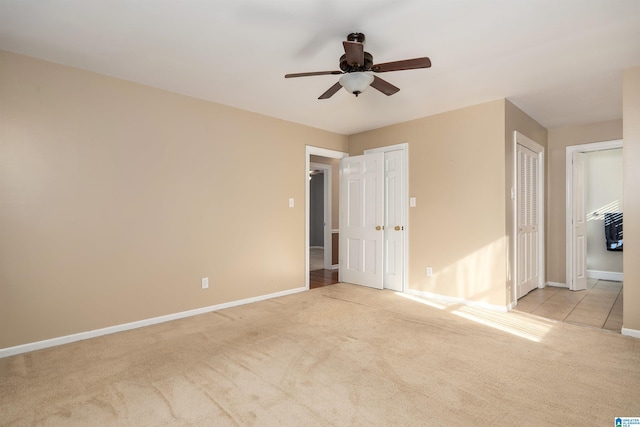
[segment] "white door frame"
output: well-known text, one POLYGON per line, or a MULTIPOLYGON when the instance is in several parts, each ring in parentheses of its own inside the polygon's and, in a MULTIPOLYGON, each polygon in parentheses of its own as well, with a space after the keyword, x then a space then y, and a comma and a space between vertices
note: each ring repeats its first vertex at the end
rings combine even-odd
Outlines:
POLYGON ((310 187, 309 182, 310 158, 311 155, 315 155, 330 158, 340 159, 348 156, 348 153, 339 151, 321 148, 307 145, 305 149, 305 173, 304 177, 305 183, 305 259, 305 288, 309 290, 309 239, 310 225, 309 221, 310 207, 310 187))
POLYGON ((565 260, 566 268, 566 285, 570 290, 574 290, 574 276, 573 269, 574 261, 573 238, 573 231, 572 221, 573 215, 573 161, 572 163, 573 153, 579 152, 584 153, 619 148, 623 148, 623 140, 614 140, 584 144, 570 146, 566 147, 566 220, 565 224, 566 230, 566 256, 565 260))
POLYGON ((407 292, 409 288, 408 286, 409 256, 409 216, 408 212, 409 190, 409 160, 409 143, 402 143, 394 145, 365 150, 365 154, 380 152, 395 151, 402 151, 402 166, 403 170, 402 177, 403 190, 401 196, 401 202, 404 208, 403 211, 403 221, 405 229, 405 236, 402 249, 403 255, 403 269, 402 292, 407 292))
POLYGON ((516 188, 518 171, 517 148, 518 144, 527 148, 537 154, 537 164, 538 188, 537 205, 539 222, 538 243, 538 288, 543 288, 545 285, 545 252, 544 239, 545 233, 544 212, 545 214, 544 205, 545 195, 544 178, 545 152, 544 147, 518 131, 514 131, 513 142, 513 185, 511 192, 513 211, 513 255, 511 263, 513 272, 512 277, 513 288, 512 297, 512 306, 517 305, 517 289, 518 267, 517 220, 517 192, 516 188))
POLYGON ((332 269, 332 173, 333 169, 331 165, 310 162, 310 169, 323 170, 323 193, 324 221, 323 230, 324 252, 324 269, 332 269))

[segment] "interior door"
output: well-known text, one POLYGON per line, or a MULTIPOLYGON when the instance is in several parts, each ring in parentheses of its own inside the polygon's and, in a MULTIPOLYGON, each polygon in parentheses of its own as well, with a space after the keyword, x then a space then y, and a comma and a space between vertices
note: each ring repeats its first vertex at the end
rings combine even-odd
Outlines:
POLYGON ((573 229, 572 235, 573 257, 572 263, 573 283, 569 285, 571 290, 583 290, 587 289, 587 272, 586 264, 587 246, 586 223, 585 198, 585 153, 575 152, 572 155, 573 166, 572 187, 573 198, 572 215, 572 223, 573 229))
POLYGON ((343 158, 340 164, 340 248, 340 281, 381 289, 383 288, 383 243, 384 233, 383 229, 384 205, 384 153, 377 153, 343 158))
POLYGON ((520 298, 539 286, 539 250, 538 246, 539 238, 538 185, 538 154, 523 145, 517 144, 517 151, 517 246, 517 298, 520 298))
POLYGON ((385 189, 384 194, 385 199, 384 206, 384 269, 383 288, 403 292, 403 264, 404 260, 403 253, 405 232, 404 215, 402 199, 403 190, 402 167, 402 150, 384 152, 385 169, 384 174, 385 189))

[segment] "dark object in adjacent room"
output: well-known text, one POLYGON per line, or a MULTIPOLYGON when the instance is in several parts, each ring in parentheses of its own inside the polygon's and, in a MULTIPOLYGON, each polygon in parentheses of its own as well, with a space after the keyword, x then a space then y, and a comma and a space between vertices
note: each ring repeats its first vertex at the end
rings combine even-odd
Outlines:
POLYGON ((605 235, 607 250, 612 251, 623 251, 623 213, 605 213, 604 218, 605 235))

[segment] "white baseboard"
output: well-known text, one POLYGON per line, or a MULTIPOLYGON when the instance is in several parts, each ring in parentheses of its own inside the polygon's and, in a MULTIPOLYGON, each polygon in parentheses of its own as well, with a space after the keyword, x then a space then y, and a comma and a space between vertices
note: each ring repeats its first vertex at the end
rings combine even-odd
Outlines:
POLYGON ((602 271, 596 270, 587 270, 587 278, 599 279, 600 280, 618 281, 622 282, 624 277, 623 273, 621 272, 602 271))
POLYGON ((468 300, 463 298, 446 296, 427 292, 409 289, 406 293, 420 297, 427 298, 442 302, 446 304, 461 304, 473 307, 481 308, 499 312, 506 312, 510 310, 510 306, 503 306, 485 303, 483 302, 468 300))
POLYGON ((550 282, 546 282, 546 286, 560 287, 564 288, 568 288, 568 285, 564 283, 557 282, 553 282, 549 281, 550 282))
POLYGON ((133 322, 74 334, 16 346, 0 349, 0 358, 2 358, 24 353, 74 342, 143 327, 207 313, 220 310, 292 294, 308 290, 304 287, 289 290, 215 305, 157 317, 142 320, 133 322))
POLYGON ((640 330, 637 330, 625 328, 623 327, 621 330, 621 334, 627 336, 633 337, 636 338, 640 338, 640 330))

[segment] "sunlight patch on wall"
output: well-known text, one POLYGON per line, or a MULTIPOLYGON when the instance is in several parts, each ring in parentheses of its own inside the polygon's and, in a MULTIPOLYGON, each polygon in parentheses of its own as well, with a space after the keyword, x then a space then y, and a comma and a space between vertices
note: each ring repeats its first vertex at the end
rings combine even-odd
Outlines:
MULTIPOLYGON (((416 290, 495 305, 504 305, 506 288, 506 237, 502 237, 481 247, 462 257, 453 259, 443 259, 444 267, 439 267, 435 263, 432 277, 421 276, 419 281, 411 284, 410 288, 416 290)), ((461 242, 460 246, 464 247, 465 243, 461 242)))
POLYGON ((597 209, 592 212, 587 214, 586 218, 588 222, 589 221, 604 220, 604 213, 617 213, 621 212, 620 207, 620 201, 616 200, 603 206, 597 209))

